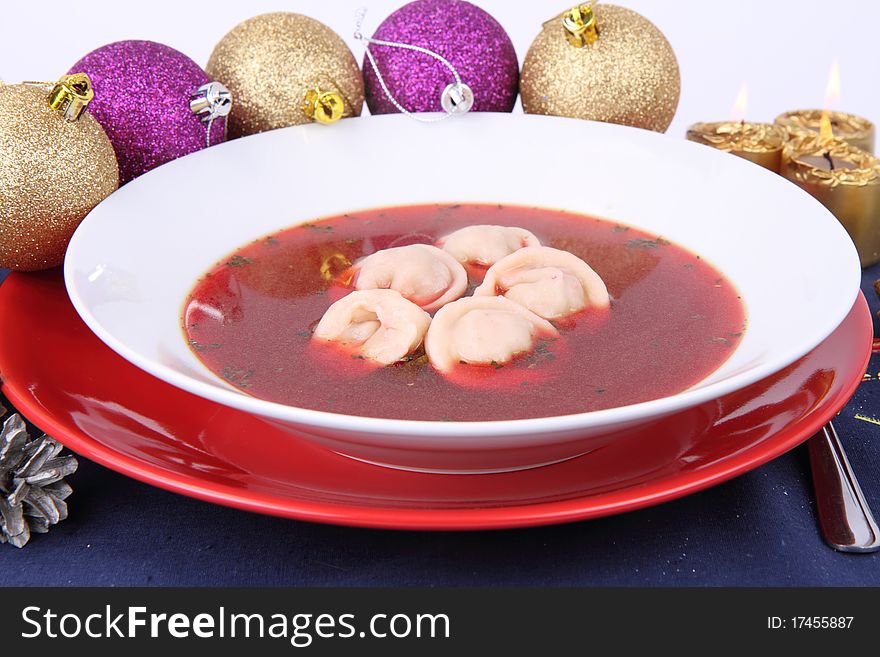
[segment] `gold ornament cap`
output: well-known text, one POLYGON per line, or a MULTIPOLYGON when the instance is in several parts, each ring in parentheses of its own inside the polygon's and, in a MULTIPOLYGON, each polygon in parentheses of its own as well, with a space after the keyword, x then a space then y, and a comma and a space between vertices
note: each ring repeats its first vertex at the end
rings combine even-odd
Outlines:
POLYGON ((51 90, 48 99, 48 104, 50 108, 61 113, 65 120, 72 122, 79 120, 89 103, 94 97, 94 91, 88 75, 84 73, 75 74, 62 76, 51 90))
POLYGON ((562 22, 568 42, 573 46, 579 48, 595 43, 598 39, 599 34, 596 15, 593 9, 596 1, 592 1, 573 7, 562 15, 562 22))
POLYGON ((318 88, 314 88, 308 90, 305 94, 302 105, 303 112, 312 120, 322 124, 331 124, 336 122, 342 118, 345 112, 344 101, 342 97, 339 93, 328 91, 322 91, 318 88))

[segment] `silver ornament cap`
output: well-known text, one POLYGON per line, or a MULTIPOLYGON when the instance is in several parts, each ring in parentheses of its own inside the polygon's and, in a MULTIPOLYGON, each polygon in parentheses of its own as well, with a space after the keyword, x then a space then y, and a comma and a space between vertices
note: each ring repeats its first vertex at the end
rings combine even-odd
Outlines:
POLYGON ((189 105, 192 112, 199 117, 201 121, 206 123, 228 115, 232 108, 232 94, 224 85, 215 81, 203 85, 191 96, 189 105))
POLYGON ((474 95, 472 90, 465 83, 450 83, 444 90, 441 95, 441 106, 446 113, 453 114, 462 114, 466 113, 472 109, 474 102, 474 95))

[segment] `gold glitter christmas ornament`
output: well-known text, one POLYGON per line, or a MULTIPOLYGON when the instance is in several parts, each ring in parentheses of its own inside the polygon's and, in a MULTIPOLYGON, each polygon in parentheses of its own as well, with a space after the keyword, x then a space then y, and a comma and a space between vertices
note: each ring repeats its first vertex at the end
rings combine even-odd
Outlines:
POLYGON ((76 76, 67 76, 51 89, 28 85, 0 85, 0 235, 0 266, 20 270, 38 270, 60 265, 73 232, 88 212, 118 187, 118 167, 112 145, 98 122, 87 112, 82 112, 90 97, 90 84, 76 76))
POLYGON ((680 97, 680 74, 675 54, 663 34, 649 21, 638 13, 622 7, 591 2, 574 7, 545 23, 542 30, 530 46, 521 71, 520 90, 524 111, 528 113, 562 116, 616 123, 664 132, 673 119, 680 97))
POLYGON ((209 76, 227 86, 235 99, 235 105, 227 118, 228 136, 233 138, 278 128, 312 122, 334 123, 337 119, 361 115, 364 97, 363 79, 355 58, 343 40, 327 26, 309 17, 289 12, 278 12, 256 16, 236 26, 216 45, 205 69, 209 76))

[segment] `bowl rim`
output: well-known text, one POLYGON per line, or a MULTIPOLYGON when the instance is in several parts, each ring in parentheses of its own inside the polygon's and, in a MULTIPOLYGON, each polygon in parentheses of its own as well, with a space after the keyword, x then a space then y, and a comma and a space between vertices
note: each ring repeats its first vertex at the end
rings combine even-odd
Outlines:
MULTIPOLYGON (((74 308, 89 328, 108 346, 137 367, 192 394, 266 418, 294 424, 300 428, 309 427, 366 435, 417 435, 421 437, 469 440, 475 435, 485 438, 532 435, 538 443, 543 435, 605 427, 612 428, 666 415, 728 394, 762 379, 786 367, 819 345, 828 335, 816 333, 809 341, 791 341, 797 346, 784 351, 782 355, 705 386, 691 387, 675 394, 627 405, 573 414, 511 420, 457 421, 412 420, 359 416, 304 408, 265 400, 234 389, 201 381, 139 354, 103 327, 80 294, 75 278, 74 259, 66 256, 63 269, 65 285, 74 308)), ((683 139, 677 140, 665 134, 614 124, 551 116, 498 113, 479 113, 485 118, 497 116, 497 120, 556 122, 575 122, 580 125, 592 125, 593 129, 626 132, 638 131, 642 138, 676 142, 680 147, 697 149, 705 157, 718 157, 733 161, 728 154, 683 139)), ((856 251, 852 244, 851 261, 854 265, 850 296, 841 300, 839 311, 834 314, 832 331, 843 321, 855 302, 859 292, 860 268, 856 251)), ((361 116, 346 121, 412 121, 398 113, 380 116, 361 116)), ((313 128, 309 125, 289 127, 249 136, 245 140, 266 139, 277 133, 313 128)), ((71 239, 67 254, 75 253, 84 233, 82 227, 90 220, 88 215, 71 239)), ((778 175, 740 159, 736 166, 756 167, 755 175, 778 175)), ((845 231, 833 215, 816 200, 802 192, 832 219, 845 236, 845 231)), ((243 140, 238 139, 211 147, 225 149, 243 140)), ((202 156, 205 151, 197 151, 175 161, 202 156)))

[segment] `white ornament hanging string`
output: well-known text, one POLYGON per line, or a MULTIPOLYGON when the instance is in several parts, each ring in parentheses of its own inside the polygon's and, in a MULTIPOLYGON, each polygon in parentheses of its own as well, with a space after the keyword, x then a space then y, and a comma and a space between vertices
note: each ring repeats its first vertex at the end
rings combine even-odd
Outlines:
POLYGON ((377 78, 385 94, 391 103, 402 113, 417 121, 425 123, 432 123, 441 121, 450 117, 466 113, 470 110, 473 104, 473 94, 470 88, 462 82, 460 75, 452 64, 441 55, 426 48, 404 43, 388 41, 367 37, 362 32, 362 26, 366 13, 366 9, 361 7, 356 14, 356 27, 354 35, 355 40, 364 42, 366 55, 377 78), (380 46, 406 49, 432 57, 448 68, 456 81, 445 88, 441 96, 441 104, 445 113, 438 116, 424 116, 407 110, 394 96, 389 89, 380 71, 374 56, 370 49, 370 44, 380 46), (455 91, 458 95, 458 99, 453 99, 451 95, 455 91), (448 98, 448 102, 443 101, 448 98))

